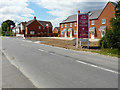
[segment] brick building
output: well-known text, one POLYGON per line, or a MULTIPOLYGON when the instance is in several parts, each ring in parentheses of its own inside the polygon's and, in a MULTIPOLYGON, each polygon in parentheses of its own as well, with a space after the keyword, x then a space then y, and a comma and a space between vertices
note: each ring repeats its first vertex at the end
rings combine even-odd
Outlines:
POLYGON ((19 35, 24 35, 26 37, 30 37, 45 36, 50 36, 48 35, 52 33, 52 27, 53 27, 51 23, 52 22, 44 21, 40 21, 35 18, 37 17, 34 17, 34 19, 27 22, 21 22, 19 25, 14 28, 14 31, 16 31, 16 35, 21 36, 19 35))
MULTIPOLYGON (((102 37, 104 36, 105 32, 109 27, 110 29, 110 19, 115 17, 115 9, 114 11, 116 4, 117 3, 112 2, 108 2, 104 9, 92 11, 87 12, 85 13, 89 13, 89 34, 90 32, 89 36, 90 40, 98 40, 102 37)), ((76 37, 77 35, 77 15, 72 15, 70 16, 65 20, 60 23, 60 33, 61 37, 71 37, 69 38, 76 37)))

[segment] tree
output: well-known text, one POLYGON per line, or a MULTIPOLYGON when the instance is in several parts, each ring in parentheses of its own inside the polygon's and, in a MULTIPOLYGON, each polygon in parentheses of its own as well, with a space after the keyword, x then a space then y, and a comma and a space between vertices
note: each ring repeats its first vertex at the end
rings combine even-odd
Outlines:
POLYGON ((116 18, 112 18, 110 21, 110 24, 112 28, 111 27, 108 31, 107 29, 105 36, 100 40, 100 46, 103 48, 119 48, 120 50, 120 14, 118 12, 120 9, 119 10, 120 6, 120 1, 119 1, 116 6, 115 9, 116 10, 117 10, 115 13, 116 18))
POLYGON ((120 1, 118 1, 116 6, 115 9, 115 16, 120 18, 120 1))
POLYGON ((11 24, 14 28, 15 27, 15 23, 11 20, 7 20, 5 21, 1 24, 2 32, 3 36, 4 35, 8 34, 6 35, 10 35, 10 32, 12 32, 11 28, 11 24))
POLYGON ((9 27, 7 23, 5 22, 4 21, 1 25, 2 30, 2 34, 5 35, 6 32, 7 34, 7 28, 9 27))
POLYGON ((10 30, 11 28, 11 24, 14 28, 15 27, 15 23, 11 20, 6 20, 5 22, 8 24, 9 28, 10 30))

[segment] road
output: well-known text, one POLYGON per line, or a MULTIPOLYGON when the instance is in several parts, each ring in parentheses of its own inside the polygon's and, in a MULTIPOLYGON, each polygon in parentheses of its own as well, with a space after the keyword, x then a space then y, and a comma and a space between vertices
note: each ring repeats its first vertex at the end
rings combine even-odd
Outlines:
POLYGON ((8 61, 4 54, 2 54, 2 88, 36 88, 28 78, 24 76, 21 72, 8 61))
POLYGON ((49 46, 47 45, 39 44, 39 42, 26 40, 16 38, 8 37, 3 37, 2 40, 2 50, 10 61, 13 64, 18 68, 19 68, 22 73, 28 78, 29 78, 36 87, 41 88, 118 88, 118 58, 114 58, 97 54, 94 54, 86 52, 81 52, 70 50, 65 49, 56 47, 49 46))

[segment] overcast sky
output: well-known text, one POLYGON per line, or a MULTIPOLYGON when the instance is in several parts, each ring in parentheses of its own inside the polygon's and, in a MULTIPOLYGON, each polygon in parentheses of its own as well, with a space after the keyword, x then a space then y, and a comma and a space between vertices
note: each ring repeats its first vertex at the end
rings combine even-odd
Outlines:
POLYGON ((15 20, 13 21, 18 23, 23 21, 27 21, 33 19, 34 16, 36 16, 38 20, 44 20, 51 21, 53 23, 54 27, 60 25, 58 24, 69 16, 77 13, 77 10, 81 10, 79 11, 84 12, 86 11, 100 9, 104 8, 108 1, 112 1, 114 2, 117 0, 98 0, 100 1, 92 0, 0 0, 0 24, 4 21, 8 19, 15 20))

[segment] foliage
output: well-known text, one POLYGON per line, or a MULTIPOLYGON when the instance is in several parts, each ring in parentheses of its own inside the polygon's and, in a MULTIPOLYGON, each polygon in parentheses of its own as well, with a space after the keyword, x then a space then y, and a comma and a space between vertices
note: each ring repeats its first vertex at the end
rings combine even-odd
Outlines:
POLYGON ((5 36, 12 36, 11 24, 14 28, 15 27, 15 23, 11 20, 7 20, 5 21, 1 24, 2 31, 2 35, 5 36))
MULTIPOLYGON (((106 32, 105 36, 101 39, 99 43, 102 48, 116 48, 120 49, 120 18, 116 15, 120 15, 116 13, 115 12, 116 18, 112 18, 110 21, 111 28, 108 29, 110 30, 106 30, 106 32)), ((115 9, 118 8, 117 6, 115 9)), ((119 4, 120 4, 120 2, 118 3, 119 4)), ((119 6, 119 7, 120 7, 120 6, 119 6)))
POLYGON ((120 18, 120 1, 118 1, 116 6, 115 9, 116 13, 115 11, 115 16, 120 18))

